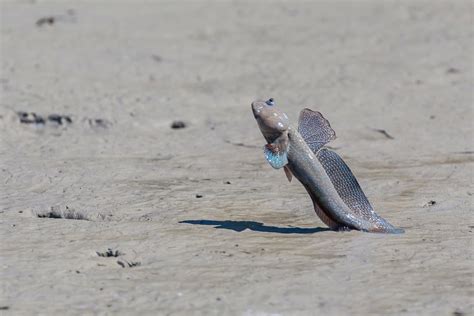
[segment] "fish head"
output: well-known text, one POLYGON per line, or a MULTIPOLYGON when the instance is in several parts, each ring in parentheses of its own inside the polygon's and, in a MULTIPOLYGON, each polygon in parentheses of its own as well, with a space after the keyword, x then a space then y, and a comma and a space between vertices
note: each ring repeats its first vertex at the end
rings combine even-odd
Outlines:
POLYGON ((251 106, 252 108, 253 114, 263 135, 268 143, 272 143, 276 139, 288 131, 289 125, 289 120, 287 115, 276 107, 273 98, 268 99, 270 100, 265 101, 259 100, 252 102, 251 106))

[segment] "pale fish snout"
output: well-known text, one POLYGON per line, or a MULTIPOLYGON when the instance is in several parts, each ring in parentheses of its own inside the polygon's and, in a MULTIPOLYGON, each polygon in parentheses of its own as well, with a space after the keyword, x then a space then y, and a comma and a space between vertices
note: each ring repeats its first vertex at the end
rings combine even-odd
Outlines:
POLYGON ((265 109, 265 108, 274 106, 275 104, 274 100, 275 99, 271 98, 265 101, 261 100, 259 100, 255 101, 251 103, 253 113, 255 118, 258 118, 265 109))

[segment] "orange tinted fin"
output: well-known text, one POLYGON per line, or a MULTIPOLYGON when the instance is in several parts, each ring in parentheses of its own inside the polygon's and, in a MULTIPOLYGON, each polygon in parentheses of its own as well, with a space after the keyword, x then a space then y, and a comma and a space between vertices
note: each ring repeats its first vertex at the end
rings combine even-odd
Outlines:
POLYGON ((292 174, 290 170, 287 166, 284 166, 284 171, 287 178, 290 183, 292 180, 292 174))

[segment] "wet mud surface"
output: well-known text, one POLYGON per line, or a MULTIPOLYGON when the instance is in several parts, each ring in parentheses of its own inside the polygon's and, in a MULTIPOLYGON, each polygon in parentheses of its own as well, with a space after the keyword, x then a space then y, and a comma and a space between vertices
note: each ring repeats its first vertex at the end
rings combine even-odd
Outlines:
POLYGON ((70 314, 257 315, 369 315, 472 315, 473 279, 473 134, 472 14, 467 1, 399 3, 367 1, 356 4, 341 3, 215 4, 204 2, 180 4, 54 4, 18 2, 1 3, 2 57, 0 119, 0 247, 1 277, 0 310, 12 314, 70 314), (348 163, 378 214, 406 231, 402 236, 329 231, 315 214, 308 194, 296 180, 289 184, 283 172, 273 170, 263 158, 264 141, 249 108, 252 100, 271 96, 295 125, 300 110, 305 107, 321 111, 339 136, 331 145, 348 163))

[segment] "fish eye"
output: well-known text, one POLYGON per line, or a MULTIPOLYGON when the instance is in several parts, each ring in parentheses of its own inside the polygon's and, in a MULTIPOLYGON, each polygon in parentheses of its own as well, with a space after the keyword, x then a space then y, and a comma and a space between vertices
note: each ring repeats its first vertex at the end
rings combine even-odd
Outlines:
POLYGON ((275 99, 271 98, 266 101, 265 102, 267 105, 272 106, 274 105, 274 100, 275 99))

